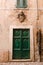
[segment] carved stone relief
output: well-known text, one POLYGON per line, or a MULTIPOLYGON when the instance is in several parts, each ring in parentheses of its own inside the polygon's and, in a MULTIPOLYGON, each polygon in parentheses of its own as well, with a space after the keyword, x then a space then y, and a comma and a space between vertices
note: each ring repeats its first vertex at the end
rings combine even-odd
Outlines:
POLYGON ((20 22, 25 22, 23 21, 27 18, 26 17, 23 11, 22 11, 18 14, 18 18, 20 22))

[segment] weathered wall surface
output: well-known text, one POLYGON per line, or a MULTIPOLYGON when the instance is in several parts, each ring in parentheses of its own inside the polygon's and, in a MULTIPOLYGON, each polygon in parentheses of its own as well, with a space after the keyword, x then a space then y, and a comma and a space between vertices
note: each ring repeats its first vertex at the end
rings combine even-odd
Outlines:
POLYGON ((41 37, 42 35, 41 40, 41 61, 43 61, 43 0, 38 0, 38 12, 39 16, 38 25, 41 30, 41 37))
MULTIPOLYGON (((43 8, 43 0, 42 1, 38 0, 38 8, 40 8, 41 10, 39 10, 37 11, 37 0, 30 0, 30 1, 28 1, 29 4, 28 4, 28 8, 24 10, 24 9, 16 9, 16 4, 15 3, 16 3, 16 0, 4 0, 2 1, 2 0, 0 0, 0 61, 8 61, 10 59, 8 58, 8 50, 10 52, 9 48, 10 48, 10 44, 9 41, 10 39, 9 39, 9 36, 10 34, 9 33, 10 32, 10 26, 14 25, 15 26, 16 25, 16 26, 19 26, 19 25, 27 25, 28 26, 28 25, 33 25, 34 28, 35 61, 39 61, 39 55, 37 53, 38 50, 37 50, 37 43, 36 43, 36 32, 37 32, 37 25, 38 25, 39 28, 41 28, 41 31, 42 31, 42 36, 43 36, 43 9, 42 8, 43 8), (20 13, 22 11, 25 13, 26 16, 26 20, 23 23, 20 23, 19 20, 17 18, 18 13, 20 13), (37 15, 39 14, 39 17, 38 16, 39 20, 37 21, 37 15), (37 24, 38 23, 38 24, 37 24), (36 31, 35 31, 36 30, 36 31)), ((23 65, 25 64, 26 65, 30 64, 30 63, 23 63, 23 65)), ((22 63, 17 63, 17 64, 15 63, 14 64, 18 65, 18 64, 22 64, 22 63)), ((42 43, 43 43, 43 40, 42 40, 42 43)), ((13 63, 10 63, 13 64, 13 63)), ((43 39, 43 37, 42 38, 43 39)), ((9 64, 9 63, 8 63, 9 64)), ((37 65, 38 65, 38 64, 37 65)))

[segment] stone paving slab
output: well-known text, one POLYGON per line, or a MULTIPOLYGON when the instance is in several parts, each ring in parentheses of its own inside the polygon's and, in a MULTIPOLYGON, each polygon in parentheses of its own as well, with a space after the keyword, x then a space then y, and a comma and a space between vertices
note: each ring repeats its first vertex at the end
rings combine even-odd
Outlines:
POLYGON ((43 65, 43 62, 9 62, 7 63, 0 63, 0 65, 43 65))

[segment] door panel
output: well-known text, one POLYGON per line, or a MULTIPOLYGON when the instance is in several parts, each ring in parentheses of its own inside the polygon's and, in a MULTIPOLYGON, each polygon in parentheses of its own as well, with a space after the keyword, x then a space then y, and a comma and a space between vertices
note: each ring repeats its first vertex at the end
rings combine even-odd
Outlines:
POLYGON ((29 59, 30 57, 30 30, 28 29, 13 29, 13 59, 29 59))

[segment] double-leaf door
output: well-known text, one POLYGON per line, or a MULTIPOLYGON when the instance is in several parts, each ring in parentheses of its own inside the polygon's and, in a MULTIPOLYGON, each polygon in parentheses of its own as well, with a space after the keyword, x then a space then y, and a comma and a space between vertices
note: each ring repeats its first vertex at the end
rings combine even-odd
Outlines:
POLYGON ((30 29, 13 29, 13 49, 12 58, 15 59, 30 59, 30 29))

